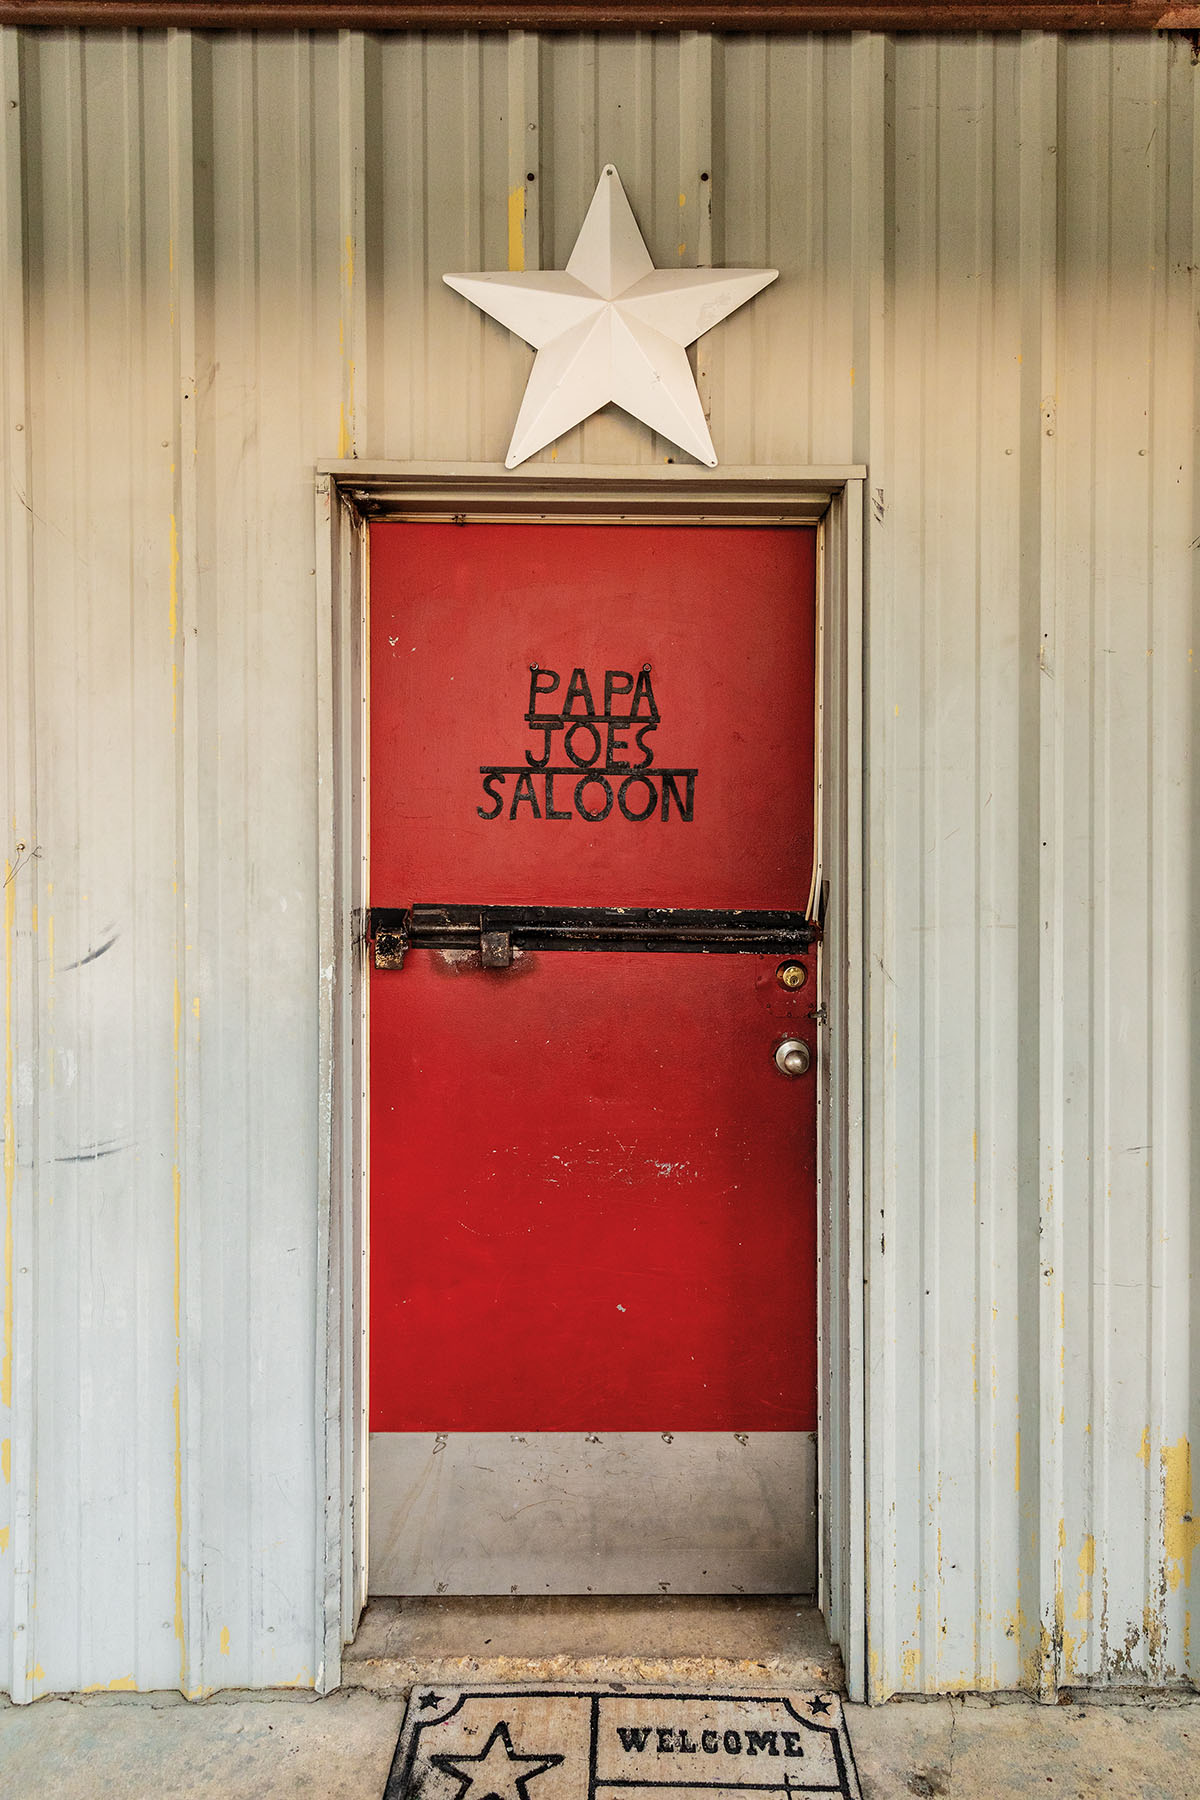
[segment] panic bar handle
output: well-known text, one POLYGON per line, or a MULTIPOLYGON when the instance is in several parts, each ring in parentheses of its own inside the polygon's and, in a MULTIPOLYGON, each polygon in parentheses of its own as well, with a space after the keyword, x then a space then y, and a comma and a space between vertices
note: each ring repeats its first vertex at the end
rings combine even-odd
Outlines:
POLYGON ((820 939, 820 927, 802 912, 631 907, 567 908, 512 906, 416 904, 409 908, 371 908, 368 926, 377 969, 400 969, 409 948, 454 949, 478 952, 483 967, 509 967, 515 949, 535 951, 626 951, 725 954, 737 953, 794 954, 809 948, 820 939))

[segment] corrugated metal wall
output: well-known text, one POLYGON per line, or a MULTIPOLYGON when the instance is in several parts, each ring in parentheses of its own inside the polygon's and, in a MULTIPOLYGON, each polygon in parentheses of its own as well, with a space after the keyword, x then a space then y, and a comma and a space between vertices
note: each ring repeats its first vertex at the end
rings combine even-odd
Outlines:
MULTIPOLYGON (((603 161, 617 163, 657 262, 776 263, 783 278, 698 348, 699 372, 722 462, 869 465, 866 699, 869 1675, 872 1693, 1188 1678, 1198 1310, 1190 1305, 1197 966, 1194 600, 1197 80, 1185 45, 1160 38, 958 40, 107 35, 0 31, 0 546, 4 575, 4 1338, 0 1390, 0 1681, 18 1697, 85 1686, 207 1688, 326 1681, 324 1391, 319 1240, 320 657, 312 467, 322 457, 500 459, 529 354, 440 284, 443 270, 563 263, 603 161)), ((655 462, 672 451, 607 414, 559 445, 560 461, 655 462)))

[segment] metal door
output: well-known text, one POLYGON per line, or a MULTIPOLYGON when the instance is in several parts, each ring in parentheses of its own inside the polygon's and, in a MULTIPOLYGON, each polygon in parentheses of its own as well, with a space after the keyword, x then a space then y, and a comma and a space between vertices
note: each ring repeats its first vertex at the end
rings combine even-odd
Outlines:
POLYGON ((799 528, 383 524, 371 527, 371 1587, 373 1592, 797 1591, 812 1585, 816 1389, 815 1070, 806 1068, 813 1031, 814 533, 799 528))

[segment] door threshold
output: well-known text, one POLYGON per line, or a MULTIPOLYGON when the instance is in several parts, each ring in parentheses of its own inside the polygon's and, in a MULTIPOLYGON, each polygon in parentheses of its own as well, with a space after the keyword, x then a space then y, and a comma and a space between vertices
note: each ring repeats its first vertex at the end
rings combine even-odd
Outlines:
POLYGON ((844 1691, 841 1655, 831 1644, 821 1614, 810 1598, 787 1596, 523 1596, 441 1596, 370 1598, 356 1636, 343 1654, 342 1685, 387 1693, 404 1692, 419 1680, 490 1682, 676 1683, 686 1685, 785 1686, 790 1690, 844 1691))

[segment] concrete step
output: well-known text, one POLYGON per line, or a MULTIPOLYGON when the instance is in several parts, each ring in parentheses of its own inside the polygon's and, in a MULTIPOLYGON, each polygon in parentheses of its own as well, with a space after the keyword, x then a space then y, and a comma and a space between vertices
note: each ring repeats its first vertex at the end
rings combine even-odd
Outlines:
POLYGON ((405 1692, 416 1680, 676 1683, 683 1685, 785 1685, 792 1690, 843 1690, 842 1662, 811 1599, 781 1596, 662 1596, 646 1597, 541 1596, 373 1598, 367 1605, 358 1633, 343 1657, 343 1685, 385 1694, 405 1692))

